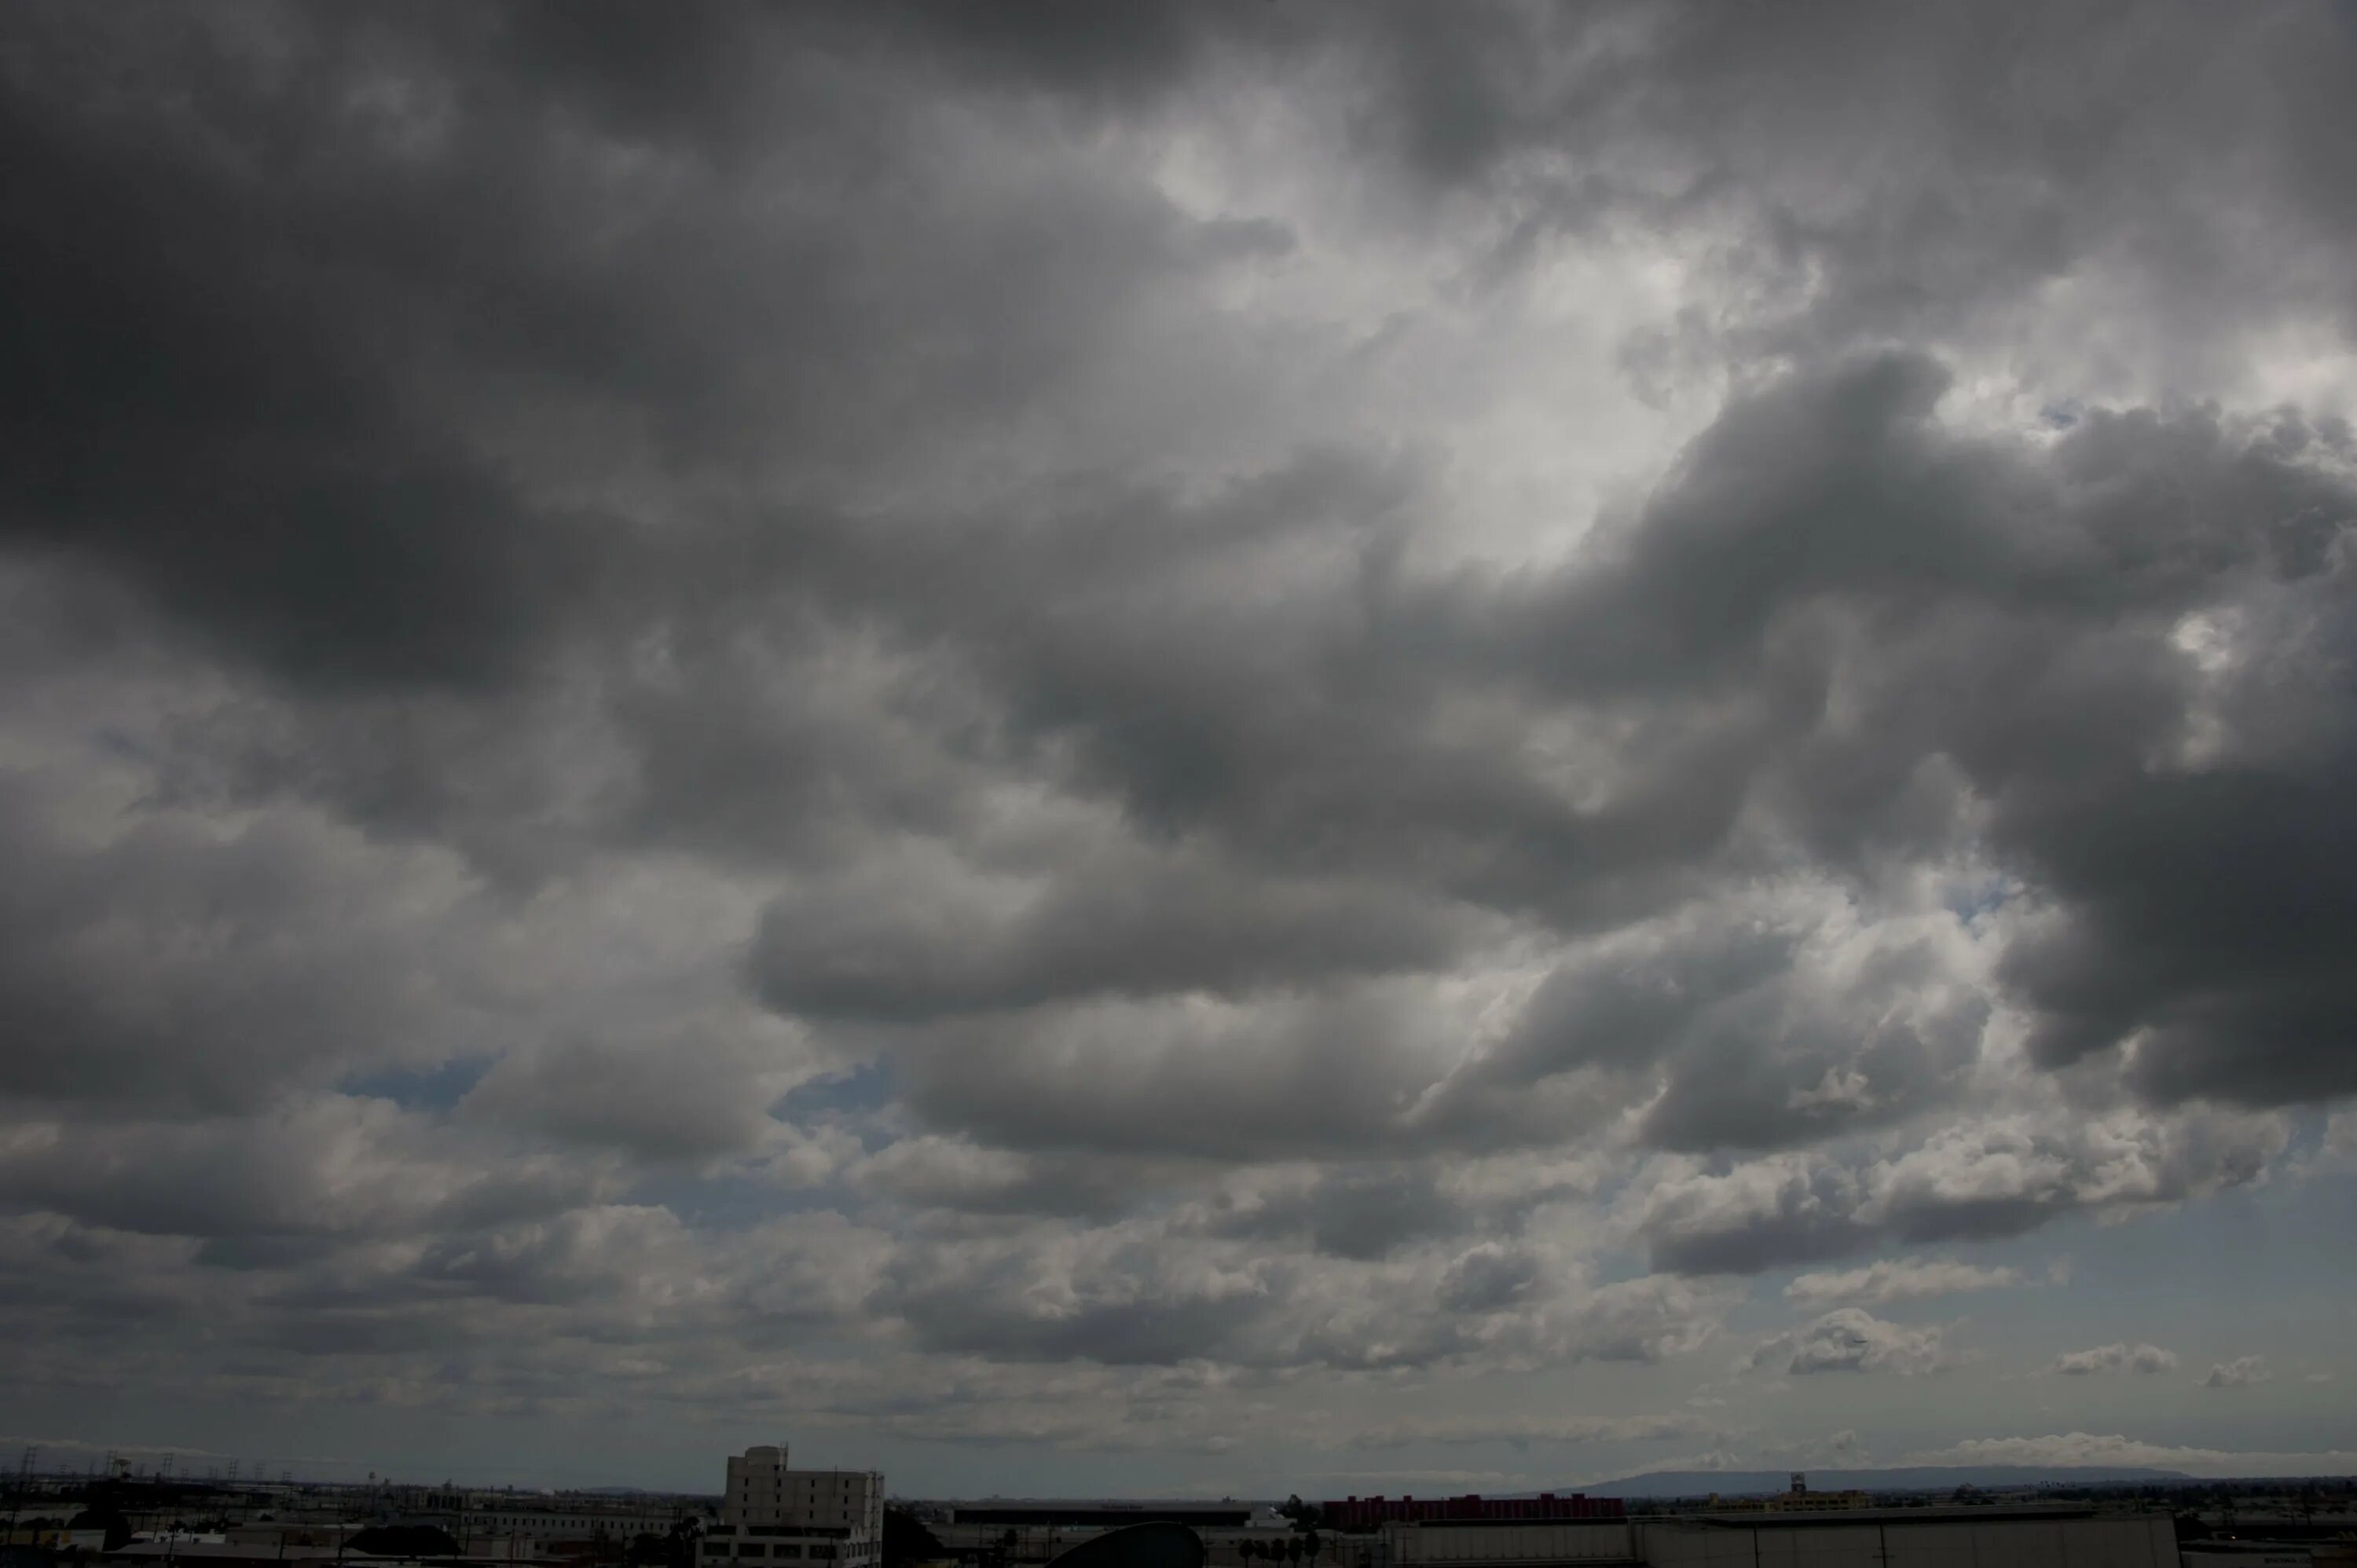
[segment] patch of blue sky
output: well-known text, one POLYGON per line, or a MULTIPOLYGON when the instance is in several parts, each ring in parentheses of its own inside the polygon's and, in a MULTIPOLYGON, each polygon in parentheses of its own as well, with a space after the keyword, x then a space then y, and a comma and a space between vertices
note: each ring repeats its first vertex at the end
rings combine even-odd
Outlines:
POLYGON ((2004 908, 2016 891, 2012 880, 1995 873, 1952 881, 1943 891, 1942 905, 1968 925, 2004 908))
POLYGON ((633 1185, 622 1199, 629 1204, 664 1207, 694 1230, 723 1231, 744 1230, 785 1215, 846 1209, 847 1197, 840 1188, 791 1187, 781 1184, 760 1168, 746 1168, 696 1171, 664 1170, 649 1173, 633 1185))
POLYGON ((405 1110, 445 1112, 454 1109, 491 1068, 494 1059, 489 1057, 458 1057, 427 1068, 388 1068, 355 1076, 339 1084, 340 1092, 354 1096, 390 1100, 405 1110))
POLYGON ((895 1099, 895 1080, 888 1063, 879 1060, 858 1065, 846 1073, 809 1081, 797 1086, 771 1108, 771 1114, 781 1120, 805 1123, 872 1116, 888 1108, 895 1099))

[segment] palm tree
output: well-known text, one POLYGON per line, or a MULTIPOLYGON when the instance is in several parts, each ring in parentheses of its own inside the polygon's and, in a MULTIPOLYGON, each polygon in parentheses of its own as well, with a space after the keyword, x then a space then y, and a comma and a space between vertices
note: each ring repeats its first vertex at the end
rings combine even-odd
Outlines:
POLYGON ((698 1543, 702 1530, 702 1521, 694 1516, 683 1515, 674 1520, 667 1536, 665 1556, 669 1568, 694 1568, 698 1543))

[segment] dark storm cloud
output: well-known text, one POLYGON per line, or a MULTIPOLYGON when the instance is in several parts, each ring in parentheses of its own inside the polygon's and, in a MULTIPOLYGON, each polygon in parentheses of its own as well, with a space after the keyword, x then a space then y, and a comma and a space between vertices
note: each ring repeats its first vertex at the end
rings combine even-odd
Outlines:
MULTIPOLYGON (((2279 596, 2301 602, 2309 638, 2333 639, 2347 618, 2345 546, 2357 493, 2307 451, 2339 452, 2346 434, 2223 429, 2212 414, 2094 416, 2046 448, 1952 433, 1933 412, 1943 378, 1921 358, 1879 356, 1780 383, 1734 406, 1693 448, 1615 546, 1548 585, 1412 603, 1435 659, 1372 725, 1343 704, 1324 709, 1340 756, 1380 747, 1399 759, 1343 801, 1340 777, 1261 751, 1254 794, 1194 797, 1189 825, 1246 843, 1300 839, 1386 870, 1415 845, 1448 892, 1582 926, 1594 918, 1587 876, 1642 874, 1659 899, 1697 868, 1743 871, 1764 828, 1798 835, 1835 871, 1950 849, 1966 800, 1986 811, 1988 843, 2049 911, 2007 962, 2013 994, 2046 1019, 2031 1048, 2050 1064, 2154 1032, 2135 1056, 2135 1080, 2166 1099, 2194 1090, 2265 1101, 2347 1091, 2357 1066, 2318 1021, 2340 983, 2317 959, 2352 936, 2343 823, 2329 805, 2352 756, 2343 706, 2307 646, 2269 651, 2265 732, 2240 749, 2231 694, 2207 692, 2186 628, 2279 596), (1510 881, 1478 856, 1453 880, 1457 824, 1475 820, 1477 794, 1516 764, 1508 753, 1426 795, 1386 800, 1387 785, 1427 761, 1401 717, 1413 693, 1458 659, 1458 681, 1544 693, 1530 700, 1620 708, 1640 701, 1668 742, 1622 758, 1659 768, 1584 811, 1557 801, 1519 835, 1510 881), (1705 810, 1683 811, 1676 776, 1700 754, 1725 768, 1705 810), (1833 773, 1844 779, 1836 814, 1811 786, 1833 773), (2199 743, 2206 754, 2156 773, 2153 761, 2199 743), (1946 811, 1926 804, 1923 781, 1945 775, 1946 811), (2045 1043, 2093 1010, 2076 1047, 2045 1043)), ((1778 1009, 1731 1002, 1719 1026, 1699 1010, 1713 984, 1682 954, 1655 983, 1676 986, 1695 1068, 1653 1112, 1653 1136, 1670 1146, 1722 1146, 1805 1136, 1863 1112, 1900 1115, 1971 1058, 1983 1013, 1969 997, 1922 1021, 1867 1024, 1797 997, 1778 1009)), ((862 986, 926 1004, 964 943, 1021 944, 996 915, 936 908, 924 949, 868 948, 862 986)), ((1613 978, 1579 1001, 1577 969, 1483 1069, 1525 1083, 1578 1062, 1544 1045, 1549 1009, 1606 1005, 1613 978)), ((1151 952, 1168 991, 1226 984, 1217 950, 1189 957, 1187 904, 1152 906, 1171 941, 1116 943, 1133 974, 1151 952)), ((1238 689, 1185 745, 1234 754, 1275 725, 1238 689)), ((1900 952, 1850 983, 1849 1008, 1927 984, 1934 969, 1900 952)), ((1382 669, 1386 651, 1351 629, 1318 668, 1382 669)), ((1634 1032, 1641 1064, 1677 1063, 1667 1015, 1634 1032)), ((1161 767, 1114 775, 1166 811, 1161 767)), ((945 1001, 994 1003, 1007 981, 965 980, 945 1001)), ((1121 972, 1082 965, 1062 993, 1084 995, 1121 972)), ((1124 693, 1123 709, 1168 711, 1168 688, 1124 693)), ((1104 648, 1142 635, 1107 625, 1104 648)), ((1008 1001, 1049 1000, 1036 981, 1008 1001)))
MULTIPOLYGON (((2357 441, 2330 406, 2351 316, 2352 33, 2329 7, 2272 5, 2210 19, 2126 8, 1353 6, 1216 5, 372 8, 16 6, 0 26, 0 134, 15 197, 0 222, 0 1285, 55 1337, 179 1314, 239 1348, 234 1387, 543 1402, 572 1382, 737 1391, 887 1348, 918 1365, 1366 1370, 1665 1359, 1702 1345, 1726 1306, 1698 1277, 2162 1208, 2265 1178, 2287 1145, 2280 1107, 2357 1093, 2356 937, 2357 441), (879 1102, 817 1111, 794 1088, 878 1064, 879 1102), (1596 1286, 1608 1243, 1663 1272, 1596 1286)), ((1844 1308, 1761 1348, 1786 1371, 1932 1369, 1944 1342, 1844 1308)), ((1102 1429, 1032 1384, 975 1387, 1042 1442, 1102 1429)), ((965 1441, 987 1423, 864 1383, 826 1397, 965 1441)))
MULTIPOLYGON (((552 405, 647 416, 673 452, 749 431, 823 444, 910 417, 954 419, 1039 382, 1192 236, 1167 205, 1126 190, 1044 183, 985 205, 942 188, 845 230, 747 228, 709 166, 691 162, 661 186, 567 138, 559 114, 584 108, 615 144, 689 113, 716 119, 702 138, 791 134, 794 104, 767 72, 828 71, 840 28, 784 38, 765 12, 726 9, 643 43, 626 11, 595 21, 547 5, 471 23, 369 16, 340 28, 267 6, 93 21, 40 6, 20 14, 5 131, 24 197, 9 231, 8 527, 27 542, 92 554, 211 636, 296 682, 466 687, 508 675, 567 618, 590 612, 625 544, 611 516, 539 500, 483 441, 508 416, 480 396, 500 381, 552 405), (961 231, 983 267, 963 299, 913 269, 912 231, 937 224, 961 231), (529 80, 496 72, 507 50, 555 69, 529 80), (736 349, 757 323, 779 351, 749 360, 736 349), (972 331, 983 312, 1006 329, 972 331)), ((829 134, 853 134, 859 105, 818 93, 829 134)), ((845 201, 852 171, 820 161, 796 171, 845 201)))
POLYGON ((1229 867, 1132 862, 1092 875, 1089 866, 1037 898, 983 889, 965 910, 922 883, 906 888, 906 912, 882 888, 859 901, 864 916, 846 922, 840 889, 814 888, 811 898, 772 904, 765 913, 754 957, 765 996, 782 1010, 823 1016, 923 1018, 1008 1008, 1101 993, 1151 994, 1185 987, 1233 991, 1318 981, 1330 974, 1437 966, 1450 954, 1448 910, 1404 901, 1385 886, 1277 884, 1229 867))
POLYGON ((2054 908, 2054 925, 2014 948, 2006 978, 2044 1021, 2031 1048, 2049 1066, 2152 1032, 2135 1058, 2137 1081, 2167 1098, 2195 1090, 2266 1100, 2348 1091, 2357 1060, 2319 1022, 2322 947, 2352 935, 2347 823, 2324 802, 2351 783, 2352 731, 2329 674, 2350 616, 2349 558, 2357 498, 2335 457, 2309 466, 2307 450, 2348 451, 2345 428, 2223 430, 2212 413, 2096 415, 2042 452, 1955 438, 1931 414, 1939 375, 1924 362, 1879 357, 1779 388, 1728 412, 1647 507, 1619 563, 1573 575, 1534 617, 1542 670, 1572 688, 1642 686, 1669 708, 1700 695, 1747 703, 1754 798, 1838 865, 1866 852, 1940 849, 1910 842, 1916 784, 1929 768, 1954 768, 1987 811, 1991 843, 2054 908), (2266 616, 2298 607, 2257 636, 2269 646, 2204 693, 2187 618, 2266 616), (1835 817, 1807 786, 1836 770, 1844 780, 1835 817), (2244 733, 2235 699, 2245 682, 2267 693, 2244 733), (2199 743, 2209 750, 2175 767, 2155 761, 2199 743), (2286 703, 2301 708, 2303 735, 2280 727, 2286 703))
POLYGON ((12 282, 0 328, 11 370, 0 417, 9 488, 0 521, 18 544, 89 553, 211 636, 295 680, 358 685, 475 684, 511 669, 585 558, 568 549, 591 524, 537 510, 453 434, 404 403, 422 351, 414 328, 447 332, 459 279, 434 270, 419 224, 477 228, 495 209, 436 203, 397 175, 389 153, 324 93, 282 79, 264 90, 231 16, 156 12, 72 26, 60 9, 21 13, 1 124, 18 188, 5 240, 12 282), (52 50, 30 47, 46 26, 65 35, 52 50))

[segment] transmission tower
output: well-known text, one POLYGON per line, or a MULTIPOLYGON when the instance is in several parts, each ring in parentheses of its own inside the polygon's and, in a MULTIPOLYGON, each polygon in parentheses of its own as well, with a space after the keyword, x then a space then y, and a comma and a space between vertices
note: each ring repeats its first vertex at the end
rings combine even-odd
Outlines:
POLYGON ((23 1499, 29 1482, 35 1458, 38 1450, 37 1445, 27 1445, 22 1452, 12 1506, 9 1530, 10 1545, 14 1545, 14 1536, 20 1514, 23 1499))

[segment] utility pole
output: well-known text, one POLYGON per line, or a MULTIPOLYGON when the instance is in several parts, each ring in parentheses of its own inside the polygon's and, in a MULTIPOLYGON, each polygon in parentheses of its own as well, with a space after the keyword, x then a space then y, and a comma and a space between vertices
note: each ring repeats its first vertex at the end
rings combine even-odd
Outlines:
POLYGON ((21 1512, 21 1509, 35 1458, 38 1453, 38 1445, 27 1445, 22 1453, 14 1499, 12 1503, 9 1541, 12 1546, 21 1512))

